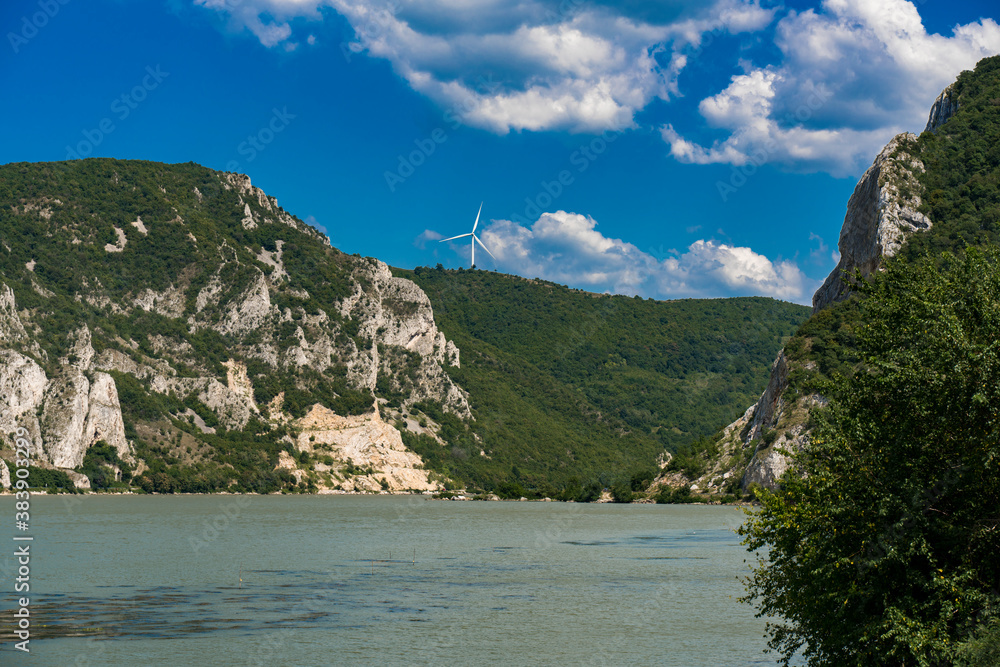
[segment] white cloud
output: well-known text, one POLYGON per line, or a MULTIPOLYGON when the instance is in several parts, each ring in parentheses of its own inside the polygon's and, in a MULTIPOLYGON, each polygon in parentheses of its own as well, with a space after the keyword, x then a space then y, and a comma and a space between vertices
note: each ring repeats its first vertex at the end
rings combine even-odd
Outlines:
POLYGON ((839 175, 855 174, 867 166, 884 143, 899 131, 921 131, 934 97, 964 69, 971 69, 980 58, 1000 52, 1000 26, 990 19, 955 27, 950 37, 927 33, 915 6, 906 0, 825 0, 822 11, 790 12, 777 23, 775 43, 784 55, 780 64, 733 76, 727 89, 702 101, 698 109, 709 126, 727 131, 727 136, 705 147, 682 136, 672 124, 660 130, 674 157, 684 162, 745 164, 771 162, 803 170, 823 170, 839 175))
POLYGON ((228 14, 233 24, 250 30, 266 47, 294 43, 292 25, 295 18, 319 19, 321 7, 331 7, 348 19, 356 34, 353 43, 342 45, 348 57, 363 52, 389 61, 411 87, 450 109, 460 121, 502 134, 514 130, 546 130, 597 131, 633 127, 635 114, 656 98, 667 99, 678 94, 677 77, 688 62, 682 48, 699 46, 706 33, 736 33, 760 30, 772 21, 776 10, 759 7, 758 0, 717 0, 712 4, 689 2, 688 16, 671 21, 655 22, 589 3, 564 0, 560 3, 533 0, 511 3, 492 0, 475 4, 445 0, 267 0, 194 0, 196 4, 228 14), (482 72, 494 74, 486 80, 497 84, 483 85, 482 72))
POLYGON ((529 277, 537 277, 592 290, 660 298, 762 295, 808 304, 812 293, 818 283, 807 278, 792 261, 773 261, 747 247, 738 247, 709 240, 697 240, 683 252, 669 251, 665 254, 646 252, 626 241, 606 237, 596 229, 597 223, 592 217, 562 211, 542 214, 529 228, 507 220, 494 221, 482 231, 482 239, 497 258, 498 268, 529 277))
POLYGON ((443 238, 443 235, 435 231, 428 229, 426 229, 414 239, 413 244, 416 248, 424 249, 430 241, 439 241, 443 238))
POLYGON ((777 46, 778 58, 768 66, 753 63, 754 50, 741 49, 733 65, 742 69, 724 89, 700 101, 704 127, 681 128, 671 105, 671 121, 659 128, 675 159, 690 163, 775 164, 801 171, 827 171, 839 176, 859 173, 894 133, 921 130, 932 100, 961 70, 972 68, 980 58, 1000 52, 1000 27, 992 18, 954 27, 950 35, 928 34, 914 3, 906 0, 823 0, 819 8, 802 11, 760 6, 760 0, 686 0, 662 5, 627 2, 624 7, 578 0, 484 0, 474 3, 450 0, 192 0, 197 5, 223 14, 235 29, 251 31, 264 46, 291 49, 312 41, 310 21, 322 21, 332 10, 346 18, 355 34, 342 48, 346 58, 367 56, 386 60, 413 89, 434 100, 458 121, 494 132, 558 130, 589 132, 636 127, 636 114, 658 99, 681 104, 680 74, 722 34, 756 34, 777 46))

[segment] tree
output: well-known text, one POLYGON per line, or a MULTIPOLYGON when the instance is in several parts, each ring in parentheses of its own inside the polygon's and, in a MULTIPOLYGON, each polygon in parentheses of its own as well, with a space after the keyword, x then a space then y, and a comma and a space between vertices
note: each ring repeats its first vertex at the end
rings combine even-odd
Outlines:
POLYGON ((1000 598, 1000 392, 1000 252, 969 248, 960 259, 947 254, 911 264, 891 262, 885 272, 861 287, 864 325, 857 335, 862 364, 852 376, 835 378, 828 389, 831 405, 817 415, 813 439, 796 457, 796 469, 782 477, 780 489, 758 493, 762 506, 740 531, 748 548, 758 553, 757 565, 748 580, 745 601, 758 605, 759 615, 785 619, 768 623, 769 646, 783 655, 785 665, 798 650, 814 665, 905 665, 984 664, 981 656, 995 655, 1000 598))

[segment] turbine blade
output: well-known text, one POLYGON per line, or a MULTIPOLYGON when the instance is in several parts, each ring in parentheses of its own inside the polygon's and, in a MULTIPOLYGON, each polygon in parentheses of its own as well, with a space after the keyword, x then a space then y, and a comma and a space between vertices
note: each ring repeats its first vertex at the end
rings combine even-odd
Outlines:
POLYGON ((477 236, 473 235, 473 239, 480 244, 480 246, 493 258, 495 262, 497 260, 496 259, 488 249, 477 236))
POLYGON ((483 205, 481 201, 481 205, 475 221, 474 226, 472 232, 474 233, 478 224, 480 217, 481 212, 483 205))
POLYGON ((438 242, 444 242, 473 235, 470 233, 460 235, 451 237, 450 238, 442 239, 438 242))

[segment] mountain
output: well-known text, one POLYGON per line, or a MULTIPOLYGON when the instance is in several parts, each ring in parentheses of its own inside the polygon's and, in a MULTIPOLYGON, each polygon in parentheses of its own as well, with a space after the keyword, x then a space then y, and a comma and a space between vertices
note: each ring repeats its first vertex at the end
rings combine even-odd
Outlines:
POLYGON ((27 429, 38 466, 54 469, 36 479, 63 485, 67 474, 78 486, 88 486, 99 472, 102 486, 130 477, 150 490, 209 491, 227 489, 263 491, 312 486, 352 489, 441 489, 441 485, 404 446, 390 420, 415 401, 433 401, 458 419, 470 417, 466 393, 453 383, 445 369, 459 363, 459 352, 435 327, 428 299, 413 283, 393 277, 387 266, 377 260, 345 256, 317 231, 286 212, 242 175, 215 172, 199 166, 97 159, 64 163, 7 165, 0 168, 0 374, 2 432, 27 429), (405 401, 374 410, 375 393, 405 393, 405 401))
POLYGON ((853 285, 857 275, 875 280, 887 261, 909 262, 921 257, 940 258, 943 252, 960 252, 968 246, 1000 244, 1000 55, 981 60, 974 71, 966 71, 933 102, 926 127, 919 136, 907 132, 892 138, 861 178, 849 200, 839 242, 840 262, 813 297, 813 315, 803 324, 774 361, 766 390, 741 418, 727 425, 711 443, 683 452, 654 483, 651 489, 696 487, 698 491, 713 493, 735 490, 734 479, 744 491, 755 485, 773 487, 790 464, 789 455, 808 443, 811 411, 826 405, 822 386, 836 374, 852 374, 859 363, 854 348, 854 331, 862 325, 853 285))
POLYGON ((396 273, 416 282, 430 297, 437 327, 463 350, 463 367, 450 369, 452 377, 469 392, 475 423, 465 441, 458 433, 447 433, 446 440, 459 446, 448 451, 404 434, 404 439, 428 461, 478 486, 499 489, 510 483, 507 495, 537 494, 573 498, 616 485, 645 486, 671 452, 697 438, 710 435, 714 424, 737 415, 745 401, 760 392, 772 355, 809 312, 803 307, 766 298, 661 301, 588 293, 547 282, 482 271, 419 268, 396 273))
POLYGON ((23 427, 33 448, 32 485, 60 488, 138 486, 148 491, 438 490, 468 485, 505 494, 568 493, 640 472, 648 481, 668 452, 705 433, 705 420, 729 420, 764 384, 767 362, 808 313, 806 308, 765 299, 662 302, 590 294, 543 282, 478 271, 393 270, 378 260, 342 254, 322 234, 287 212, 243 175, 217 172, 195 165, 90 158, 78 162, 0 165, 0 431, 4 433, 0 482, 8 486, 14 457, 12 433, 23 427))

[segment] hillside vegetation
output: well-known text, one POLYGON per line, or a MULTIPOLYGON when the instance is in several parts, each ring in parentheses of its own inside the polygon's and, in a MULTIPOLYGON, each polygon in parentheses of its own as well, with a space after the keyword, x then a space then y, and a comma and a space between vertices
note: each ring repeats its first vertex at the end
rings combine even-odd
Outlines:
POLYGON ((449 270, 420 267, 413 271, 396 270, 396 274, 414 280, 431 298, 438 327, 462 349, 462 368, 449 370, 453 378, 468 391, 476 422, 467 445, 456 452, 413 443, 429 461, 474 484, 495 489, 510 481, 524 488, 512 490, 568 497, 576 488, 625 486, 641 488, 655 475, 655 460, 700 437, 710 435, 714 425, 734 418, 762 391, 771 359, 808 313, 807 308, 766 298, 660 301, 588 293, 547 282, 482 271, 449 270))

